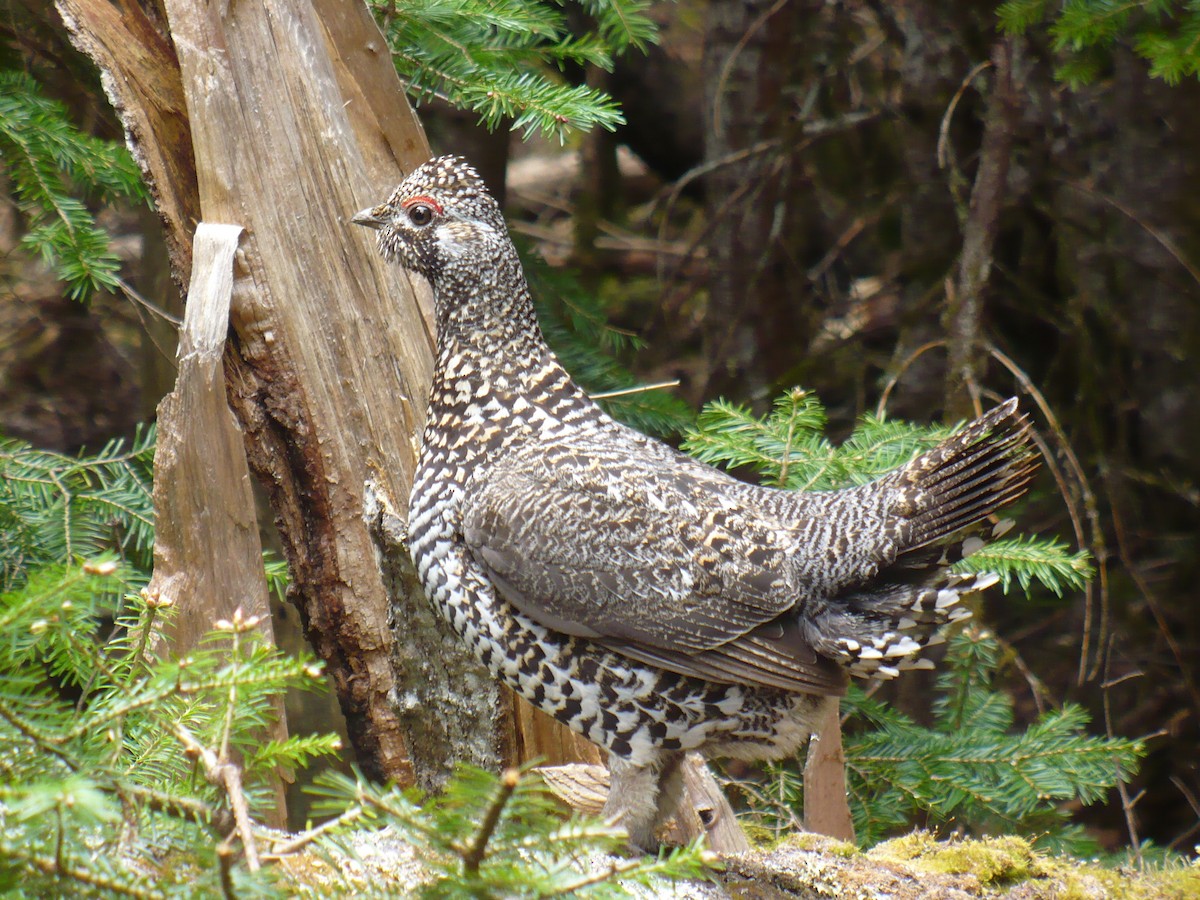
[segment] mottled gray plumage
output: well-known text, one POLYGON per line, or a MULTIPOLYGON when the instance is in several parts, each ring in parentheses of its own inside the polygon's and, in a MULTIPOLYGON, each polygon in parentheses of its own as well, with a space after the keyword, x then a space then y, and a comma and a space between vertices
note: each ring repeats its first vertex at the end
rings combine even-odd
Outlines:
POLYGON ((904 668, 929 665, 920 655, 946 621, 966 615, 958 597, 994 583, 992 575, 950 575, 945 568, 1001 530, 982 523, 1024 491, 1034 469, 1025 420, 1011 400, 898 470, 868 485, 835 492, 786 492, 742 483, 612 420, 570 379, 541 337, 524 277, 499 209, 473 170, 460 159, 444 156, 416 169, 384 204, 356 215, 354 222, 378 229, 380 253, 432 282, 439 343, 426 432, 410 503, 409 535, 413 558, 430 599, 491 671, 536 706, 611 751, 614 775, 608 810, 622 819, 636 845, 650 845, 655 825, 672 809, 678 759, 686 750, 751 759, 784 757, 806 741, 824 702, 843 693, 848 674, 891 678, 904 668))

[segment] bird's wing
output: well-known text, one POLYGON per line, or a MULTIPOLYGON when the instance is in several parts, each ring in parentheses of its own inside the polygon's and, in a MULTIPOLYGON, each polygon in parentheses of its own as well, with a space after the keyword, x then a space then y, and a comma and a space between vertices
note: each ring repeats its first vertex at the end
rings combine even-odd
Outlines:
POLYGON ((840 692, 844 676, 806 644, 799 629, 777 621, 806 597, 790 558, 784 525, 744 508, 720 490, 730 479, 717 471, 690 466, 670 467, 620 446, 576 440, 551 447, 528 446, 508 451, 465 485, 462 506, 462 536, 474 559, 509 602, 546 627, 600 642, 626 655, 687 675, 797 690, 840 692))

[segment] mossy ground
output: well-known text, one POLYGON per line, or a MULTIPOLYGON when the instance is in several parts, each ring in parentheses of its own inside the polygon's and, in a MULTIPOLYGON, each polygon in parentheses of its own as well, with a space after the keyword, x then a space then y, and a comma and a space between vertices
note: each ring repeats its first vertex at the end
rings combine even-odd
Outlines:
MULTIPOLYGON (((773 847, 727 858, 711 883, 686 882, 661 895, 681 900, 792 900, 871 900, 885 896, 892 900, 1166 900, 1198 900, 1200 896, 1200 863, 1179 862, 1138 869, 1043 855, 1021 836, 939 840, 922 831, 882 843, 865 853, 847 843, 809 833, 792 834, 773 847)), ((402 894, 428 877, 408 846, 394 838, 356 843, 357 865, 362 867, 362 897, 402 894)), ((286 866, 287 876, 305 896, 322 896, 320 885, 328 883, 327 864, 303 854, 286 866)), ((643 889, 633 894, 640 899, 654 896, 643 889)))

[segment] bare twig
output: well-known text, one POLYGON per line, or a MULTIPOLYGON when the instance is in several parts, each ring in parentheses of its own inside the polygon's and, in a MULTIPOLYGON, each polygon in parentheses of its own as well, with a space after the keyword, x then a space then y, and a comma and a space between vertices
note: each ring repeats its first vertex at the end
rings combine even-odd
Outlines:
MULTIPOLYGON (((654 238, 645 238, 614 228, 608 223, 601 221, 596 224, 601 234, 595 241, 595 247, 599 250, 608 250, 622 252, 637 252, 653 254, 660 257, 685 256, 691 251, 687 244, 679 241, 671 241, 663 242, 654 238)), ((573 246, 572 238, 567 233, 560 233, 551 227, 526 222, 514 222, 509 225, 510 231, 530 237, 542 244, 565 248, 573 246)))
POLYGON ((1167 644, 1186 688, 1191 698, 1196 715, 1200 715, 1200 689, 1194 677, 1183 649, 1180 645, 1158 599, 1129 552, 1124 525, 1122 517, 1115 515, 1112 517, 1118 557, 1123 567, 1133 581, 1152 616, 1160 633, 1167 644))
POLYGON ((970 393, 973 405, 978 406, 977 386, 982 334, 983 292, 988 282, 1001 211, 1003 207, 1016 118, 1017 100, 1013 82, 1013 59, 1015 44, 1012 38, 1000 38, 993 47, 992 64, 995 70, 994 83, 988 105, 975 180, 971 193, 970 204, 963 226, 963 242, 957 279, 947 297, 945 320, 948 334, 949 357, 946 377, 945 408, 950 418, 962 417, 966 413, 961 398, 964 386, 970 393))
MULTIPOLYGON (((1083 524, 1078 515, 1073 495, 1067 489, 1055 456, 1043 450, 1043 458, 1059 485, 1060 492, 1066 501, 1078 546, 1088 549, 1096 563, 1100 598, 1099 646, 1108 630, 1109 605, 1107 559, 1108 553, 1101 527, 1097 499, 1085 472, 1050 404, 1021 367, 994 345, 987 344, 987 352, 1016 378, 1021 388, 1036 404, 1053 435, 1056 446, 1065 460, 1079 495, 1090 530, 1090 540, 1085 536, 1083 524)), ((1090 673, 1088 667, 1093 629, 1095 595, 1091 581, 1085 587, 1085 614, 1077 681, 1081 685, 1089 678, 1095 678, 1103 655, 1098 653, 1090 673)))
MULTIPOLYGON (((1134 810, 1134 806, 1141 796, 1130 798, 1127 786, 1118 776, 1115 783, 1121 802, 1131 845, 1140 868, 1144 863, 1134 810)), ((1110 739, 1114 737, 1114 731, 1112 725, 1111 693, 1109 689, 1104 689, 1102 695, 1106 734, 1110 739)), ((1113 634, 1104 653, 1105 684, 1111 683, 1108 677, 1108 669, 1111 659, 1113 634)))
POLYGON ((966 180, 958 166, 949 137, 950 126, 958 104, 968 88, 981 73, 995 64, 989 59, 975 66, 962 81, 947 107, 941 121, 936 149, 938 166, 948 173, 949 185, 960 215, 960 221, 965 221, 964 199, 962 195, 966 180))
MULTIPOLYGON (((685 255, 675 265, 675 273, 683 272, 690 261, 707 241, 721 220, 748 196, 752 196, 762 188, 762 181, 746 179, 724 197, 719 207, 711 214, 703 230, 691 243, 685 255)), ((676 292, 664 289, 664 296, 654 317, 654 323, 670 319, 675 313, 680 301, 676 299, 676 292)), ((661 241, 670 218, 670 209, 679 194, 673 188, 658 236, 661 241)), ((660 282, 664 280, 664 273, 661 267, 663 257, 659 256, 660 266, 658 275, 660 282)), ((774 146, 782 146, 780 141, 762 142, 774 146)), ((677 189, 691 173, 687 173, 676 185, 677 189)))
POLYGON ((182 319, 159 306, 144 296, 123 279, 118 276, 115 280, 117 285, 124 295, 137 305, 158 318, 168 323, 177 329, 182 325, 182 319))
POLYGON ((8 863, 19 862, 34 867, 44 874, 74 881, 92 888, 96 888, 111 896, 124 896, 154 900, 164 895, 159 891, 140 888, 117 881, 95 873, 85 868, 60 865, 54 858, 40 855, 17 847, 7 847, 5 851, 8 863))
POLYGON ((890 396, 899 381, 916 360, 925 353, 934 349, 945 348, 947 345, 945 340, 933 340, 918 347, 903 360, 888 380, 883 390, 875 412, 876 418, 882 418, 885 413, 890 396))
POLYGON ((122 278, 116 277, 116 284, 121 291, 132 303, 142 325, 145 334, 149 336, 157 352, 168 364, 177 369, 176 355, 174 347, 164 346, 148 318, 147 315, 166 321, 177 333, 182 323, 182 320, 151 301, 135 289, 122 278))
POLYGON ((899 199, 899 193, 891 193, 869 214, 856 217, 842 232, 837 239, 817 264, 809 268, 806 274, 810 281, 818 281, 837 260, 846 247, 858 237, 867 227, 876 225, 882 217, 899 199))
POLYGON ((1048 700, 1057 708, 1061 707, 1054 699, 1041 680, 1025 662, 1021 653, 1014 645, 997 634, 993 633, 993 637, 1004 651, 1009 655, 1008 659, 1022 676, 1028 685, 1039 716, 1045 712, 1046 701, 1048 700))
POLYGON ((762 13, 751 23, 730 52, 721 68, 714 93, 712 116, 712 133, 720 138, 724 136, 723 106, 726 87, 735 62, 745 48, 762 27, 787 4, 788 0, 777 0, 774 4, 762 13))
POLYGON ((1064 182, 1068 187, 1108 204, 1129 218, 1152 237, 1187 271, 1196 282, 1200 285, 1200 268, 1189 260, 1170 237, 1157 228, 1142 219, 1138 214, 1116 199, 1076 182, 1064 182))
POLYGON ((364 810, 362 806, 353 806, 334 818, 306 831, 283 840, 282 836, 275 838, 266 838, 273 846, 272 851, 261 857, 263 862, 275 862, 298 851, 327 833, 352 822, 362 817, 364 810))
POLYGON ((223 788, 229 800, 235 823, 235 831, 242 843, 248 869, 255 872, 261 867, 247 801, 242 786, 240 768, 232 762, 219 756, 199 742, 184 725, 177 723, 171 728, 188 755, 200 761, 204 767, 206 776, 210 782, 223 788))
MULTIPOLYGON (((674 207, 685 188, 695 180, 727 166, 740 164, 746 160, 772 151, 781 147, 783 143, 781 138, 771 138, 693 167, 672 184, 663 205, 663 213, 658 235, 659 244, 666 244, 665 231, 669 224, 674 207)), ((685 261, 693 255, 696 246, 703 242, 703 234, 701 239, 694 242, 685 257, 685 261)), ((660 281, 664 280, 665 274, 660 264, 658 275, 660 281)), ((728 207, 727 203, 718 213, 724 213, 728 207)), ((705 229, 704 236, 711 230, 711 222, 709 228, 705 229)))
POLYGON ((1169 845, 1170 849, 1175 849, 1189 839, 1200 830, 1200 804, 1195 795, 1178 776, 1170 775, 1170 781, 1179 790, 1197 818, 1196 822, 1172 841, 1169 845))
POLYGON ((224 900, 237 900, 236 892, 233 884, 232 873, 235 855, 228 842, 224 841, 217 848, 217 855, 219 867, 219 879, 224 900))
POLYGON ((666 381, 623 389, 593 394, 589 395, 591 399, 596 400, 610 399, 658 390, 676 388, 680 386, 680 380, 674 380, 666 381))

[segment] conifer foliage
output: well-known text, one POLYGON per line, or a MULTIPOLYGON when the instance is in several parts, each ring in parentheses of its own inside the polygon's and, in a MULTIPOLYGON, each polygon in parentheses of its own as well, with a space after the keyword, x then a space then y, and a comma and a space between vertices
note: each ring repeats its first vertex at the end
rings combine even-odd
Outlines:
MULTIPOLYGON (((500 776, 463 766, 442 795, 419 805, 411 793, 336 774, 322 777, 318 789, 329 802, 325 811, 338 813, 338 819, 388 826, 412 842, 428 876, 412 895, 431 898, 473 898, 626 897, 633 886, 655 888, 681 878, 706 878, 710 857, 697 845, 672 849, 657 857, 617 858, 625 852, 625 832, 603 822, 564 816, 560 806, 537 776, 512 768, 500 776)), ((334 828, 325 840, 325 853, 354 854, 353 831, 334 828)), ((324 885, 316 896, 328 896, 329 888, 353 889, 352 878, 324 885)))
POLYGON ((1200 6, 1194 3, 1180 4, 1159 0, 1073 0, 1063 3, 1051 3, 1046 0, 1008 0, 1000 4, 997 13, 1001 27, 1011 34, 1022 34, 1045 23, 1054 49, 1063 56, 1056 73, 1058 78, 1075 88, 1093 81, 1109 68, 1112 48, 1123 43, 1131 44, 1136 52, 1149 63, 1151 74, 1174 85, 1184 78, 1200 76, 1200 6))
POLYGON ((139 171, 125 147, 84 134, 70 122, 64 105, 45 97, 37 82, 24 72, 0 71, 0 156, 28 228, 21 242, 25 249, 40 256, 66 284, 68 296, 82 301, 97 289, 114 289, 120 260, 111 250, 107 233, 99 227, 81 196, 103 201, 124 198, 142 200, 145 196, 139 171))
POLYGON ((587 289, 573 272, 552 267, 518 238, 517 245, 534 299, 540 325, 547 340, 573 377, 614 417, 642 431, 662 436, 677 435, 693 422, 694 412, 689 406, 669 391, 644 389, 624 362, 629 353, 643 346, 637 336, 612 327, 597 295, 587 289))
POLYGON ((1062 803, 1097 803, 1116 782, 1130 779, 1143 752, 1140 742, 1087 734, 1088 713, 1074 703, 1048 710, 1023 730, 1013 730, 1014 699, 992 683, 1003 654, 996 638, 980 626, 972 626, 952 636, 938 675, 932 725, 924 726, 857 689, 846 703, 847 711, 868 726, 847 736, 845 748, 856 827, 863 843, 874 844, 892 831, 909 828, 916 817, 928 827, 938 826, 978 834, 1028 833, 1052 849, 1083 853, 1097 849, 1078 827, 1069 825, 1062 803))
POLYGON ((597 126, 611 130, 624 121, 615 102, 600 90, 566 82, 559 74, 567 67, 589 65, 611 70, 614 57, 631 48, 642 48, 655 39, 656 25, 645 15, 649 0, 581 0, 574 6, 590 19, 591 27, 582 33, 572 30, 565 4, 533 0, 424 0, 396 4, 394 0, 369 0, 387 37, 398 70, 416 101, 437 95, 457 107, 474 110, 490 129, 510 119, 513 129, 562 140, 570 130, 586 131, 597 126))

